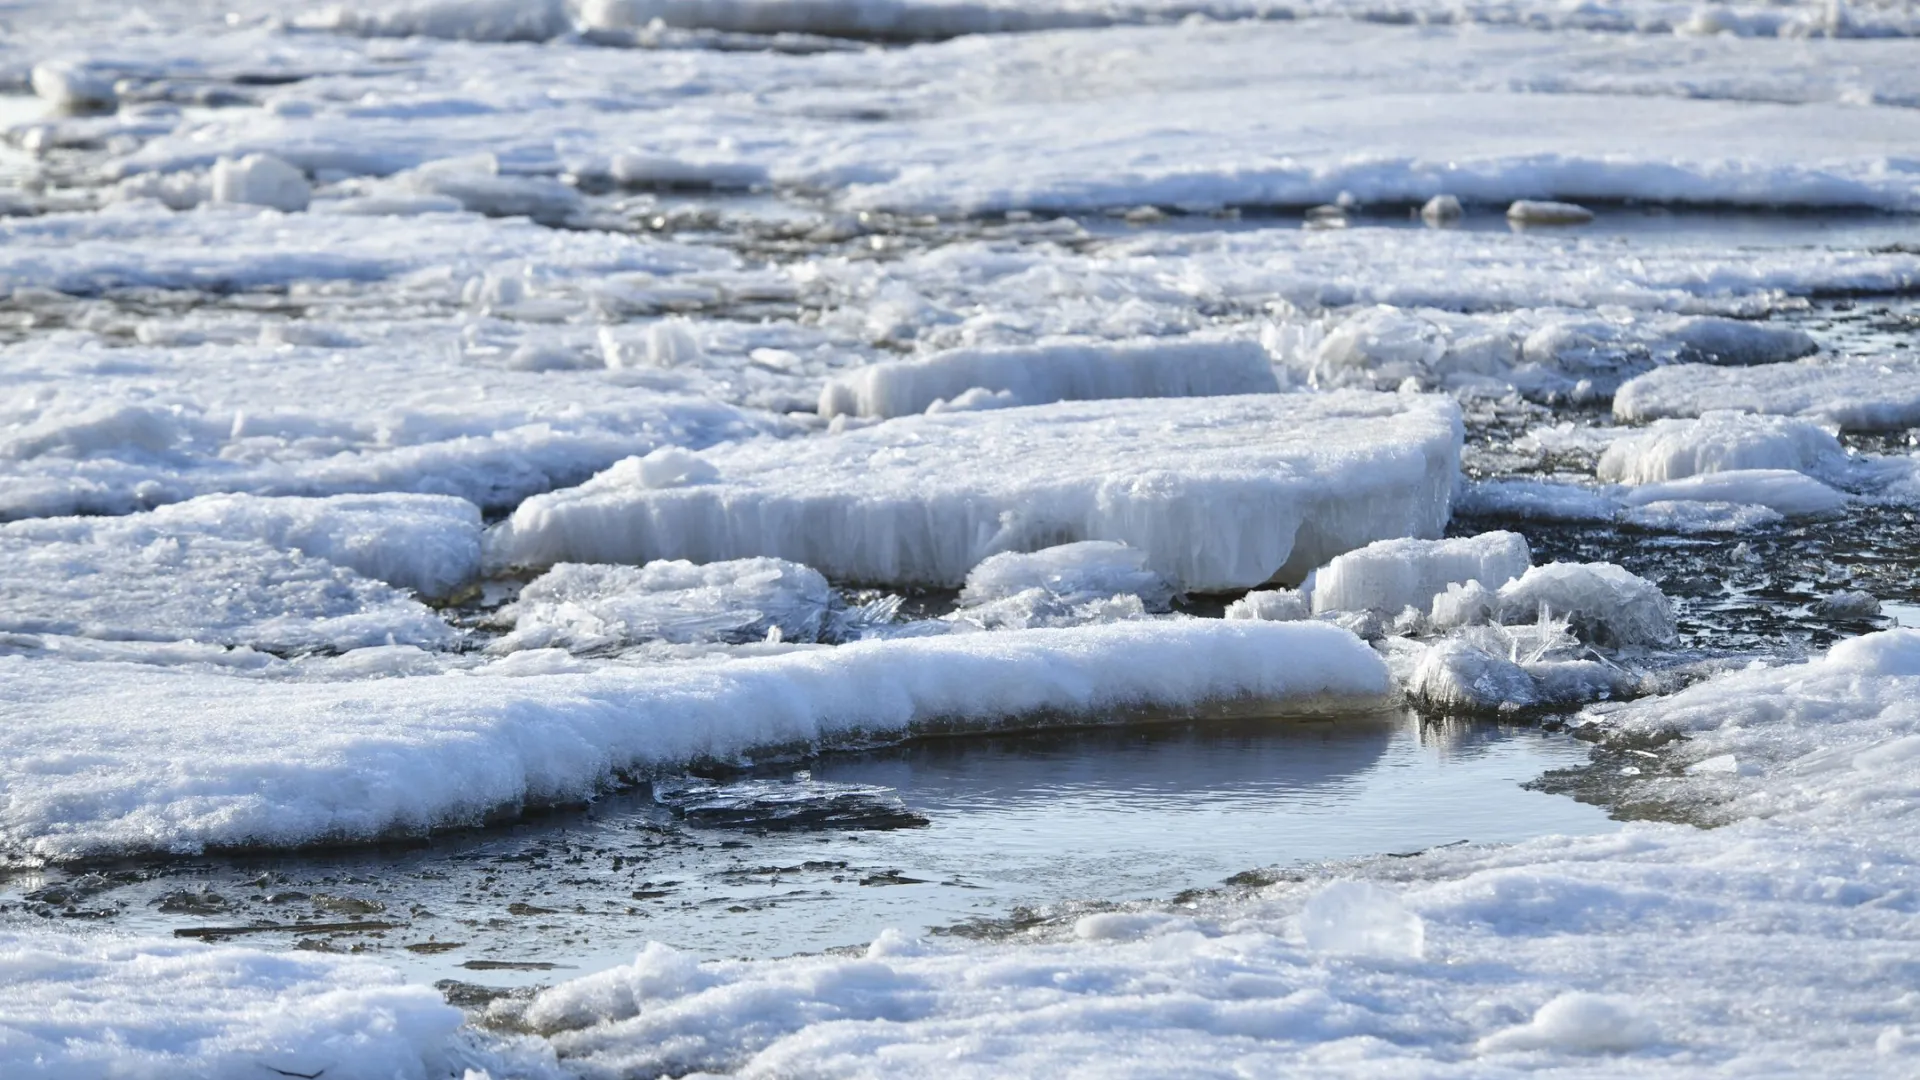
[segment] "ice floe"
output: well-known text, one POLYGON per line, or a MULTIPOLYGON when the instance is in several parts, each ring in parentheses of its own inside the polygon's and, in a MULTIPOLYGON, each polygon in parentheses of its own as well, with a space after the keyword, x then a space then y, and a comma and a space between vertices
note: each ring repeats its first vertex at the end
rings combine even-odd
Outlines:
POLYGON ((1650 372, 1623 385, 1614 401, 1614 414, 1623 421, 1642 422, 1671 417, 1694 417, 1711 411, 1732 409, 1774 415, 1799 417, 1848 430, 1895 430, 1920 424, 1920 361, 1895 356, 1882 359, 1854 358, 1767 365, 1739 370, 1689 364, 1650 372))
POLYGON ((191 851, 208 845, 287 846, 326 840, 361 840, 469 824, 528 805, 585 799, 620 777, 702 761, 731 761, 943 731, 1004 729, 1051 722, 1114 722, 1164 709, 1378 707, 1390 691, 1385 664, 1360 641, 1333 626, 1158 619, 1073 628, 870 641, 769 657, 634 667, 547 662, 557 650, 523 652, 472 672, 380 679, 259 679, 206 670, 0 655, 12 722, 0 728, 0 773, 10 797, 0 812, 0 840, 12 855, 54 858, 128 850, 191 851))
POLYGON ((1113 343, 1065 343, 1034 346, 952 350, 922 358, 869 365, 830 381, 821 393, 819 414, 892 417, 961 406, 969 392, 985 391, 994 407, 1042 404, 1067 400, 1178 397, 1276 392, 1279 388, 1265 350, 1251 342, 1169 340, 1113 343))
POLYGON ((1386 536, 1436 536, 1447 519, 1462 433, 1457 408, 1441 398, 1345 393, 1076 403, 907 417, 817 440, 736 443, 701 455, 711 479, 654 478, 643 459, 629 459, 579 487, 531 498, 489 537, 489 556, 496 565, 538 567, 561 561, 641 562, 662 557, 706 562, 756 556, 782 557, 814 567, 837 581, 957 586, 985 556, 1084 540, 1117 540, 1147 553, 1149 566, 1184 591, 1256 586, 1291 568, 1297 574, 1339 553, 1386 536))
POLYGON ((1713 410, 1696 420, 1658 420, 1643 431, 1626 433, 1609 444, 1598 460, 1596 474, 1600 480, 1613 483, 1653 484, 1705 474, 1741 470, 1790 470, 1817 476, 1843 472, 1847 454, 1832 433, 1810 421, 1713 410))

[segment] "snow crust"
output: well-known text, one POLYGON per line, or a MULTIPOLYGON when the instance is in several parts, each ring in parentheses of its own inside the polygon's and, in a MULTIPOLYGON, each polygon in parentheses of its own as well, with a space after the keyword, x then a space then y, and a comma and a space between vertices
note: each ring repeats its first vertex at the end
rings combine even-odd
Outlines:
POLYGON ((1265 351, 1253 342, 1174 341, 1083 343, 953 350, 923 358, 868 366, 831 381, 821 392, 819 414, 894 417, 954 406, 971 391, 988 391, 997 407, 1041 404, 1067 400, 1178 397, 1278 392, 1279 388, 1265 351))
POLYGON ((170 668, 0 655, 0 676, 10 688, 9 723, 0 729, 0 779, 10 796, 0 811, 0 837, 12 855, 53 858, 136 850, 195 851, 208 845, 287 846, 324 840, 360 840, 467 824, 526 805, 585 798, 623 775, 706 760, 725 761, 946 730, 1019 728, 1066 718, 1107 723, 1144 711, 1200 708, 1212 703, 1265 703, 1277 708, 1378 706, 1390 690, 1385 664, 1365 645, 1334 626, 1158 619, 1087 627, 875 641, 769 656, 668 666, 589 666, 524 651, 491 669, 387 679, 299 680, 241 677, 196 666, 170 668))
POLYGON ((1443 399, 1350 393, 1076 403, 908 417, 801 443, 737 443, 701 455, 716 475, 705 481, 656 487, 640 459, 629 459, 577 488, 531 498, 489 537, 489 557, 496 565, 536 567, 566 560, 638 563, 661 557, 709 561, 758 556, 790 558, 842 581, 956 586, 985 556, 1084 540, 1120 541, 1147 553, 1149 566, 1186 592, 1250 587, 1385 536, 1435 536, 1446 523, 1462 435, 1457 408, 1443 399))

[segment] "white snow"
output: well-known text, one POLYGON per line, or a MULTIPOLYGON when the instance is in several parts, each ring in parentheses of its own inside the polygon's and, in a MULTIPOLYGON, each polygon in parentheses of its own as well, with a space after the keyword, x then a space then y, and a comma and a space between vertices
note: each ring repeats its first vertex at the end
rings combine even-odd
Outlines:
POLYGON ((1618 1054, 1638 1050, 1658 1040, 1657 1027, 1638 1004, 1625 996, 1570 992, 1559 995, 1539 1008, 1528 1023, 1496 1032, 1481 1040, 1477 1048, 1484 1053, 1520 1051, 1561 1051, 1579 1054, 1618 1054))
POLYGON ((1442 540, 1409 539, 1380 541, 1337 557, 1315 572, 1311 592, 1313 612, 1374 610, 1391 615, 1411 606, 1424 612, 1449 585, 1476 582, 1495 590, 1526 573, 1531 565, 1531 554, 1525 538, 1516 533, 1502 531, 1442 540))
POLYGON ((503 653, 526 649, 563 648, 577 652, 610 649, 658 639, 672 643, 777 641, 816 642, 833 635, 834 594, 825 579, 809 568, 777 559, 748 559, 697 566, 688 562, 658 561, 639 567, 561 563, 526 585, 516 600, 499 611, 494 618, 512 631, 489 646, 489 651, 503 653))
POLYGON ((273 951, 176 941, 0 931, 0 1073, 14 1080, 193 1077, 197 1080, 238 1080, 277 1075, 373 1076, 418 1080, 489 1074, 543 1080, 565 1076, 545 1049, 529 1042, 509 1045, 464 1028, 464 1016, 430 987, 406 983, 397 971, 371 960, 303 951, 273 951))
POLYGON ((1176 397, 1268 393, 1280 390, 1265 351, 1253 342, 1171 340, 1110 343, 1062 343, 1034 346, 951 350, 923 358, 871 365, 830 381, 820 394, 819 414, 894 417, 923 412, 977 390, 1005 394, 1002 405, 1032 405, 1069 400, 1176 397))
POLYGON ((1442 398, 1348 393, 1074 403, 901 418, 818 440, 738 443, 704 453, 717 478, 665 489, 650 485, 637 458, 620 464, 580 487, 531 498, 490 536, 489 557, 498 565, 536 567, 562 561, 634 562, 673 557, 702 562, 756 556, 789 558, 843 581, 956 586, 985 556, 1085 540, 1117 540, 1147 553, 1149 566, 1185 592, 1250 587, 1383 537, 1436 535, 1446 521, 1461 437, 1458 411, 1442 398))
POLYGON ((1701 474, 1757 469, 1797 471, 1815 476, 1830 475, 1845 468, 1846 453, 1834 435, 1810 421, 1726 411, 1711 411, 1696 420, 1660 420, 1642 431, 1626 433, 1611 443, 1599 458, 1596 472, 1600 480, 1617 483, 1643 484, 1677 480, 1701 474))
POLYGON ((1662 418, 1699 416, 1710 411, 1730 409, 1801 418, 1847 430, 1895 430, 1920 424, 1920 360, 1895 356, 1881 359, 1854 358, 1767 365, 1736 370, 1698 365, 1676 366, 1644 374, 1622 386, 1614 401, 1614 414, 1622 421, 1642 423, 1662 418))
POLYGON ((0 727, 0 839, 13 855, 55 858, 129 850, 193 851, 208 845, 286 846, 323 840, 358 840, 474 823, 521 806, 587 797, 622 775, 703 760, 736 760, 941 731, 1009 729, 1064 720, 1113 723, 1166 710, 1191 711, 1217 705, 1279 709, 1377 707, 1390 689, 1385 666, 1362 642, 1330 626, 1187 619, 864 642, 772 656, 661 666, 549 664, 555 650, 516 653, 502 669, 401 678, 292 681, 242 677, 199 667, 171 668, 0 655, 0 678, 9 688, 9 723, 0 727))

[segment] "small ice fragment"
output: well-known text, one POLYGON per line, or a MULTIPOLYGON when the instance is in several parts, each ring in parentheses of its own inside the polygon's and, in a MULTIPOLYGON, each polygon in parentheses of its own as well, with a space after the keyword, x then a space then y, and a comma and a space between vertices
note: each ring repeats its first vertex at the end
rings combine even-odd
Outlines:
POLYGON ((1327 204, 1310 208, 1305 214, 1305 227, 1312 229, 1342 229, 1348 227, 1347 209, 1339 205, 1327 204))
POLYGON ((212 200, 218 203, 259 205, 287 212, 307 210, 311 197, 311 187, 301 171, 279 158, 264 154, 251 154, 237 160, 223 157, 216 162, 211 175, 212 200))
POLYGON ((1837 513, 1847 506, 1847 495, 1799 472, 1786 469, 1758 468, 1705 473, 1680 479, 1642 485, 1625 493, 1621 501, 1630 508, 1663 502, 1686 501, 1763 506, 1788 517, 1813 517, 1837 513))
POLYGON ((1164 220, 1167 216, 1165 212, 1155 206, 1149 205, 1140 205, 1127 210, 1122 217, 1128 224, 1153 224, 1164 220))
POLYGON ((83 62, 55 60, 36 64, 31 71, 30 79, 35 95, 59 108, 71 111, 111 110, 117 105, 116 73, 93 67, 83 62))
POLYGON ((1427 611, 1435 597, 1452 584, 1477 581, 1495 589, 1527 572, 1532 560, 1525 538, 1514 532, 1496 531, 1475 536, 1440 540, 1403 539, 1379 541, 1336 558, 1316 573, 1311 603, 1315 613, 1339 610, 1397 612, 1409 605, 1427 611))
POLYGON ((1421 207, 1420 218, 1430 226, 1441 226, 1458 222, 1464 215, 1464 210, 1459 198, 1450 194, 1437 194, 1430 199, 1421 207))
POLYGON ((1581 638, 1608 647, 1659 645, 1672 641, 1677 631, 1671 604, 1655 584, 1611 563, 1551 563, 1533 568, 1499 590, 1499 621, 1508 624, 1530 622, 1543 617, 1568 620, 1571 630, 1581 638))
POLYGON ((1287 589, 1252 591, 1228 605, 1224 613, 1225 618, 1234 620, 1295 621, 1309 618, 1310 606, 1306 595, 1302 591, 1287 589))
POLYGON ((1594 218, 1593 212, 1583 206, 1566 202, 1535 200, 1517 200, 1510 205, 1506 215, 1509 221, 1521 225, 1576 225, 1590 223, 1594 218))
POLYGON ((1424 951, 1424 920, 1405 907, 1397 893, 1369 882, 1346 880, 1331 883, 1306 902, 1298 922, 1307 947, 1318 952, 1376 957, 1386 959, 1419 959, 1424 951))
POLYGON ((719 471, 703 458, 683 448, 672 446, 663 446, 642 457, 628 458, 617 464, 609 472, 619 470, 646 490, 659 490, 701 483, 717 479, 719 471))
POLYGON ((1845 620, 1862 620, 1876 618, 1882 613, 1879 600, 1865 591, 1840 591, 1825 597, 1811 605, 1811 612, 1818 617, 1845 620))
MULTIPOLYGON (((1847 453, 1832 433, 1808 420, 1729 411, 1709 411, 1696 420, 1662 419, 1641 431, 1626 434, 1609 445, 1597 462, 1597 478, 1611 483, 1650 484, 1707 474, 1749 470, 1788 470, 1805 473, 1830 473, 1845 467, 1847 453)), ((1726 501, 1765 502, 1760 499, 1730 499, 1726 501)))
POLYGON ((1751 770, 1742 766, 1734 754, 1729 753, 1707 758, 1690 766, 1685 770, 1689 774, 1732 775, 1745 775, 1751 770))
POLYGON ((1552 1050, 1582 1054, 1623 1053, 1642 1048, 1656 1041, 1659 1034, 1634 1002, 1626 997, 1569 991, 1541 1006, 1530 1022, 1495 1033, 1480 1041, 1478 1048, 1481 1052, 1552 1050))

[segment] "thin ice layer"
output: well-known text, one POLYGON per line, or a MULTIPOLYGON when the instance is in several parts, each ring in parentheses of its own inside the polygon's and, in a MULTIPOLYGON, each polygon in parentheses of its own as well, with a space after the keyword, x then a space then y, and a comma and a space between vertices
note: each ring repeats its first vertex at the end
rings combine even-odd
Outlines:
POLYGON ((1662 418, 1699 416, 1710 411, 1729 409, 1803 418, 1847 430, 1895 430, 1920 424, 1920 359, 1897 357, 1806 361, 1733 370, 1703 365, 1681 365, 1650 372, 1623 385, 1614 400, 1614 415, 1624 422, 1646 422, 1662 418))
POLYGON ((871 365, 831 380, 821 392, 819 414, 897 417, 926 411, 931 407, 962 407, 968 391, 985 391, 983 403, 999 407, 1079 400, 1205 396, 1276 392, 1279 388, 1265 350, 1253 342, 1192 341, 1176 339, 1164 341, 1083 343, 950 350, 926 357, 871 365))
POLYGON ((805 563, 837 580, 955 586, 986 556, 1083 540, 1115 540, 1147 552, 1150 566, 1186 592, 1255 586, 1292 567, 1295 573, 1374 539, 1438 535, 1447 519, 1462 434, 1457 407, 1438 398, 1344 392, 1324 395, 1278 395, 1079 403, 902 418, 832 437, 777 443, 751 442, 714 449, 702 458, 713 478, 650 477, 646 462, 630 459, 577 488, 528 499, 490 538, 489 557, 500 565, 539 566, 561 561, 631 562, 674 557, 704 562, 763 555, 805 563))
MULTIPOLYGON (((0 524, 0 631, 133 641, 190 641, 279 652, 350 649, 396 643, 430 647, 449 645, 457 635, 438 615, 407 594, 320 557, 269 542, 258 534, 289 523, 269 510, 227 525, 218 519, 144 514, 121 518, 52 518, 0 524)), ((329 532, 323 525, 299 537, 321 554, 336 545, 344 557, 368 563, 405 560, 405 555, 388 556, 378 548, 352 551, 354 539, 379 538, 377 530, 329 532)), ((476 523, 467 522, 469 547, 476 523)))
POLYGON ((587 652, 658 640, 676 643, 716 642, 734 644, 768 639, 814 643, 831 634, 835 595, 823 576, 812 569, 782 560, 761 558, 698 565, 681 561, 657 561, 642 567, 561 563, 527 585, 514 602, 497 613, 513 630, 488 649, 497 652, 554 647, 587 652))
POLYGON ((1408 607, 1426 611, 1436 594, 1444 593, 1449 585, 1476 582, 1495 590, 1525 573, 1531 565, 1531 553, 1525 538, 1513 532, 1499 531, 1472 536, 1439 540, 1382 540, 1336 558, 1315 572, 1311 594, 1313 612, 1372 610, 1395 614, 1408 607))
POLYGON ((338 682, 263 681, 192 670, 0 656, 0 678, 10 687, 9 723, 0 727, 0 780, 10 796, 0 811, 0 842, 14 853, 53 859, 123 850, 193 851, 208 845, 289 846, 321 840, 359 840, 473 823, 522 806, 585 798, 627 772, 945 730, 1016 728, 1071 717, 1113 722, 1137 711, 1199 708, 1211 703, 1374 706, 1389 689, 1380 659, 1350 634, 1327 626, 1180 620, 858 643, 769 657, 658 667, 547 665, 558 673, 511 676, 514 670, 338 682))

